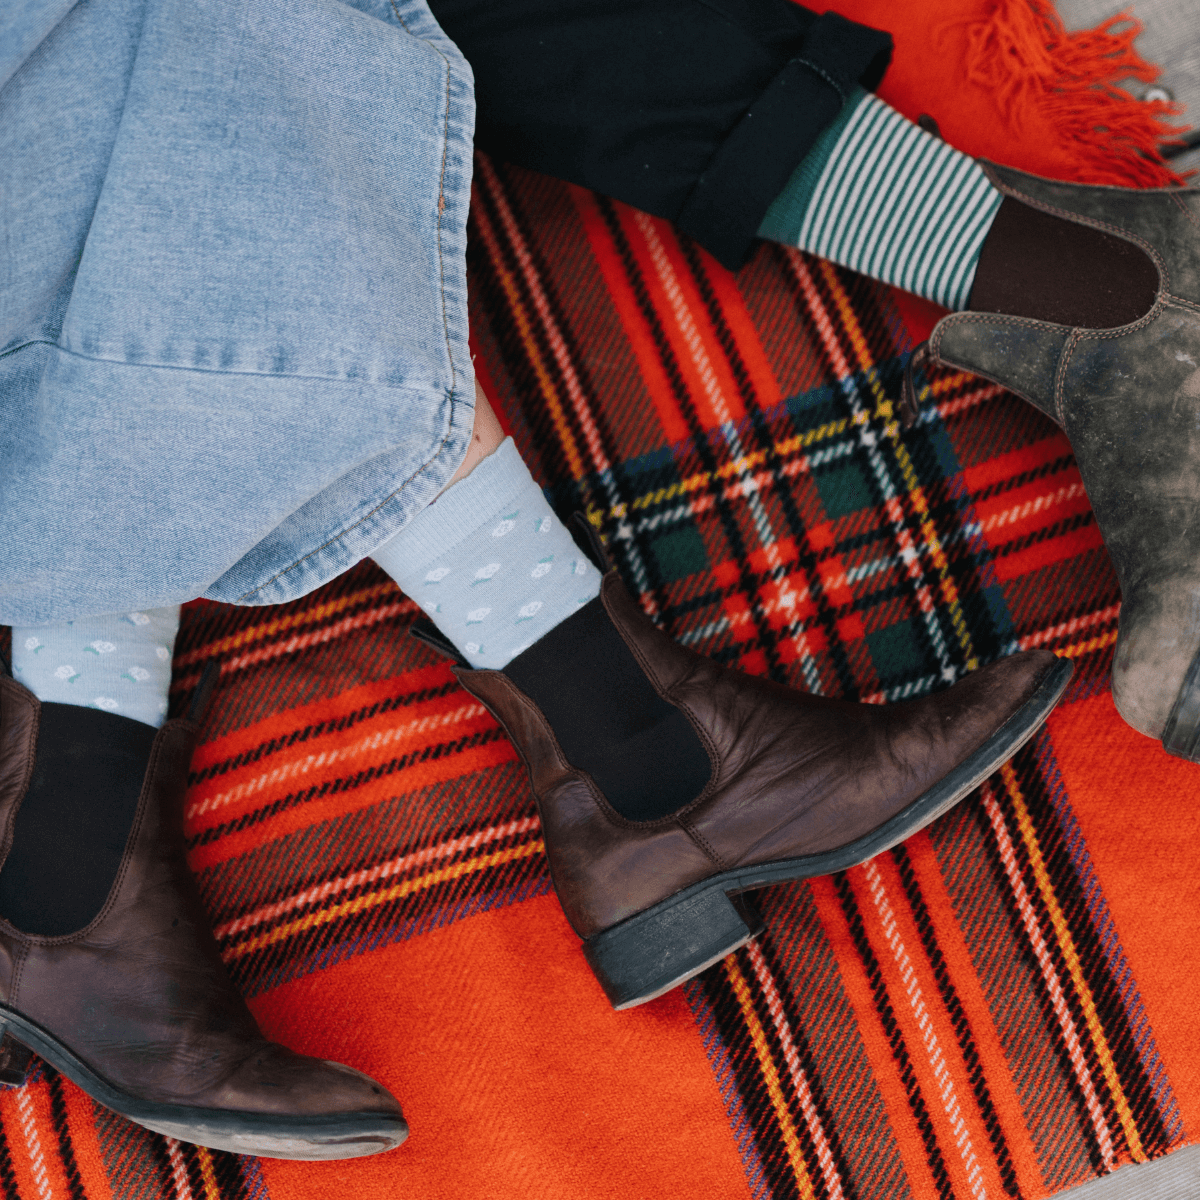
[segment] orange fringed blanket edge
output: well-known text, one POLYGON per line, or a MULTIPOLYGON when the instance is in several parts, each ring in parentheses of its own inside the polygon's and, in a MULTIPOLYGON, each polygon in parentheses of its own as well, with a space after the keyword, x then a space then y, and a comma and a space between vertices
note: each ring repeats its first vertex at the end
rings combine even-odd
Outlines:
POLYGON ((829 6, 848 18, 891 31, 896 41, 895 59, 880 90, 881 96, 911 118, 929 111, 938 121, 948 141, 963 151, 1055 178, 1128 186, 1163 186, 1183 182, 1160 153, 1160 146, 1179 136, 1179 106, 1163 101, 1140 101, 1116 85, 1125 80, 1153 81, 1160 71, 1142 58, 1133 44, 1142 27, 1130 14, 1115 17, 1090 30, 1066 31, 1051 0, 886 0, 836 0, 829 6))

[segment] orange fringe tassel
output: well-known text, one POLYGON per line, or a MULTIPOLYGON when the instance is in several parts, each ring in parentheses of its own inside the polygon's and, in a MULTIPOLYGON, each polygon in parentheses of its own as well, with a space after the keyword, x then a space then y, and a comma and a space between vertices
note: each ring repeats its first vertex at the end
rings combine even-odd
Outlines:
POLYGON ((967 22, 967 78, 996 94, 1002 112, 1014 130, 1021 127, 1023 115, 1032 109, 1045 116, 1071 149, 1064 159, 1076 181, 1131 186, 1164 186, 1184 182, 1160 154, 1160 146, 1178 138, 1182 130, 1170 122, 1183 111, 1177 103, 1137 100, 1116 84, 1132 78, 1149 84, 1159 75, 1159 69, 1145 61, 1132 45, 1143 26, 1128 13, 1113 17, 1092 30, 1066 31, 1051 0, 995 0, 986 19, 967 22))

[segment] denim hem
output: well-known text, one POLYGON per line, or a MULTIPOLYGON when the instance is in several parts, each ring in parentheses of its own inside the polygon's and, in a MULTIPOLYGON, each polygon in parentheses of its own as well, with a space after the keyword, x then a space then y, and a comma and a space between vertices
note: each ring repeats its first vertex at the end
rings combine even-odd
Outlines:
POLYGON ((465 267, 467 218, 473 166, 474 96, 471 68, 437 24, 424 0, 387 0, 392 13, 408 34, 427 43, 444 59, 446 74, 446 99, 438 224, 438 246, 445 342, 451 377, 445 433, 426 462, 385 496, 367 496, 356 505, 347 522, 339 525, 319 544, 279 568, 271 576, 235 595, 240 563, 205 592, 205 598, 242 605, 281 604, 299 598, 352 567, 397 533, 444 490, 467 453, 474 426, 474 375, 470 352, 465 267))

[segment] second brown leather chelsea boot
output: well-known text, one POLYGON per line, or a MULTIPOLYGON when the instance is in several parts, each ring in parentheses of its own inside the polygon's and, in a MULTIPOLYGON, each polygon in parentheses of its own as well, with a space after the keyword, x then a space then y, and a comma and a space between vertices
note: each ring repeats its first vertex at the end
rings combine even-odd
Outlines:
MULTIPOLYGON (((665 993, 746 942, 761 926, 742 894, 768 884, 830 873, 861 863, 916 832, 954 805, 1012 755, 1041 725, 1067 686, 1072 664, 1044 650, 1027 651, 982 668, 941 693, 894 705, 862 705, 813 696, 720 666, 676 643, 653 624, 610 569, 597 597, 500 670, 474 670, 459 660, 453 673, 500 721, 529 769, 555 888, 593 970, 615 1008, 628 1008, 665 993)), ((422 624, 413 632, 448 653, 455 652, 433 627, 422 624)))
POLYGON ((70 705, 43 704, 12 678, 0 677, 0 1023, 0 1081, 20 1083, 33 1050, 103 1105, 156 1132, 212 1148, 269 1157, 315 1160, 356 1157, 391 1149, 409 1132, 398 1103, 380 1084, 352 1068, 294 1053, 266 1039, 225 971, 183 854, 182 800, 196 729, 192 721, 174 720, 159 730, 115 714, 70 705))

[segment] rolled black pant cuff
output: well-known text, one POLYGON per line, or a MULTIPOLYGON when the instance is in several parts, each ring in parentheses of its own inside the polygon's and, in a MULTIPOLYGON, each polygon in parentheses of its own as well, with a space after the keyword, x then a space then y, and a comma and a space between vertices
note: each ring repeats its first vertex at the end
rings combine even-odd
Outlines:
POLYGON ((849 21, 830 11, 817 18, 806 36, 800 54, 786 62, 721 143, 675 219, 677 227, 694 238, 725 266, 736 270, 746 259, 767 210, 826 126, 836 117, 856 86, 876 87, 891 58, 892 43, 889 35, 849 21))

